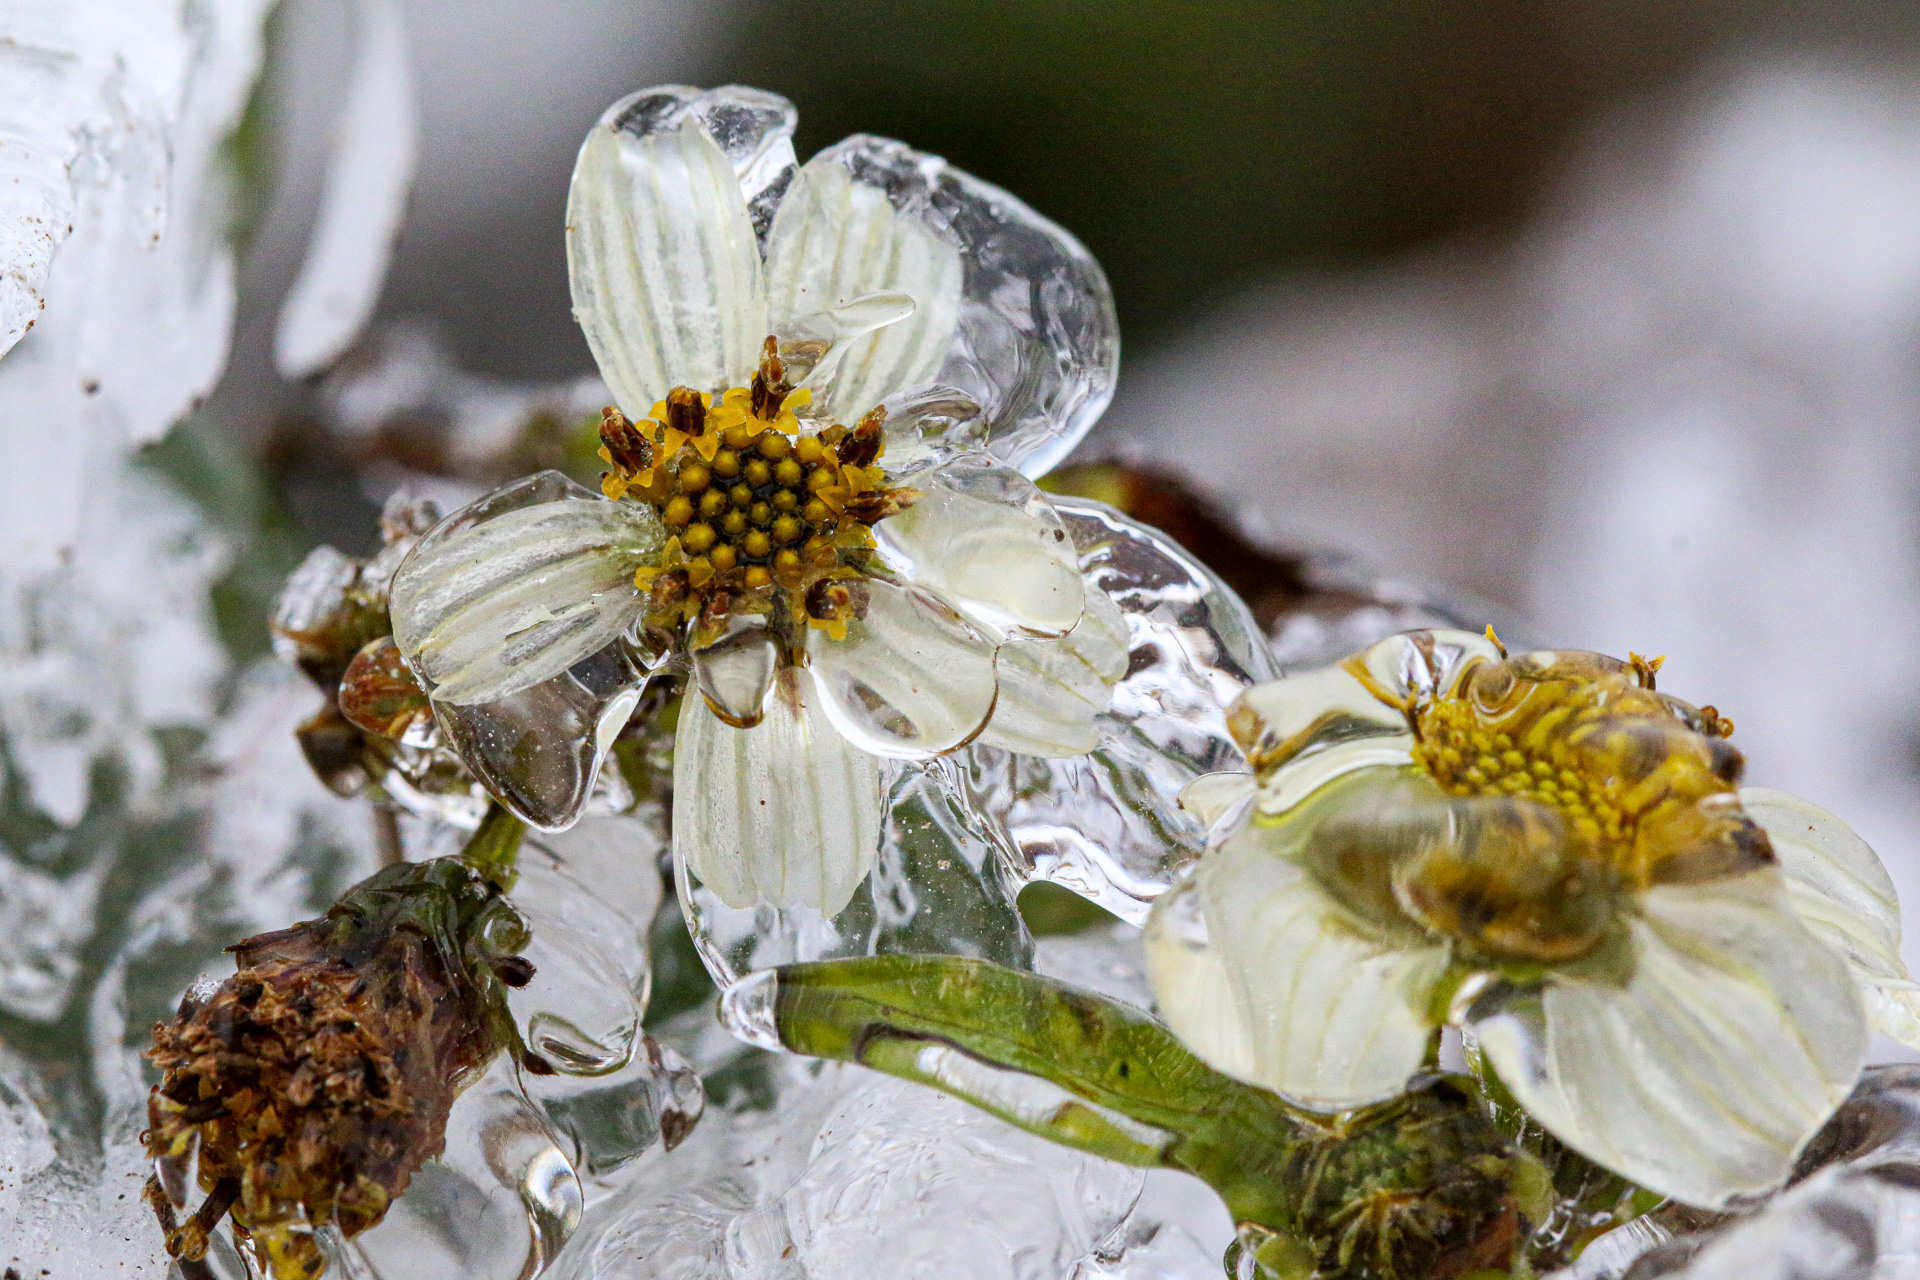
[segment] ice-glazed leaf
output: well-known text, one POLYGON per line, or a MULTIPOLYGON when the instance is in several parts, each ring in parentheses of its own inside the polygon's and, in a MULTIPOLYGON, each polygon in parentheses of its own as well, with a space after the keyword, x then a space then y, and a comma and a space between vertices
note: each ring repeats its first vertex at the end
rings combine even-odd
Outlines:
POLYGON ((1798 921, 1775 874, 1763 871, 1706 885, 1656 887, 1640 897, 1640 914, 1630 922, 1631 961, 1556 971, 1540 989, 1494 988, 1473 1005, 1467 1022, 1487 1060, 1526 1111, 1567 1145, 1638 1184, 1692 1205, 1712 1209, 1779 1187, 1801 1149, 1846 1096, 1859 1076, 1868 1039, 1861 1004, 1845 964, 1798 921))
POLYGON ((423 538, 394 575, 390 599, 395 640, 438 703, 489 703, 540 684, 607 646, 639 616, 645 601, 632 582, 635 570, 656 558, 665 542, 664 531, 651 507, 602 499, 554 472, 544 472, 504 487, 448 518, 423 538))
POLYGON ((951 347, 959 316, 962 275, 959 249, 920 206, 897 206, 884 188, 866 183, 841 157, 858 139, 820 153, 801 169, 775 216, 767 252, 768 310, 777 329, 798 318, 844 305, 863 295, 882 293, 905 295, 915 303, 911 315, 848 344, 845 352, 816 371, 827 375, 815 389, 815 411, 849 422, 889 396, 933 381, 951 347))
POLYGON ((746 382, 769 330, 759 249, 742 184, 728 156, 698 114, 688 109, 687 90, 670 88, 633 94, 610 107, 590 132, 578 155, 568 199, 567 241, 574 312, 619 407, 631 418, 642 418, 677 384, 712 393, 746 382))
POLYGON ((304 264, 282 307, 275 336, 274 363, 284 378, 297 379, 325 370, 347 349, 371 315, 384 279, 415 168, 418 129, 404 21, 393 0, 361 0, 357 7, 355 63, 333 134, 323 196, 304 264))
MULTIPOLYGON (((918 219, 940 240, 957 249, 960 272, 957 325, 928 378, 959 390, 980 405, 990 426, 992 455, 1032 476, 1043 474, 1072 448, 1104 409, 1112 395, 1119 354, 1117 322, 1109 286, 1098 265, 1075 238, 1004 191, 898 142, 857 134, 810 160, 794 195, 816 174, 823 203, 866 208, 873 194, 882 195, 902 219, 918 219)), ((876 386, 874 400, 909 388, 876 386)), ((780 253, 778 228, 769 261, 780 253)))
POLYGON ((1785 793, 1762 788, 1743 788, 1739 796, 1743 810, 1766 831, 1778 859, 1791 902, 1809 931, 1844 957, 1861 986, 1868 1013, 1877 1030, 1920 1049, 1920 984, 1914 984, 1900 955, 1900 908, 1892 880, 1870 846, 1832 813, 1785 793))
POLYGON ((1113 686, 1126 672, 1128 635, 1124 619, 1110 597, 1096 588, 1087 590, 1085 611, 1073 631, 1059 640, 1015 638, 1002 645, 997 658, 999 693, 992 718, 980 739, 984 744, 1032 756, 1061 757, 1083 754, 1098 746, 1101 736, 1099 721, 1111 701, 1113 686))
POLYGON ((923 493, 909 508, 875 525, 875 535, 882 552, 897 569, 918 584, 939 592, 980 622, 999 631, 1042 637, 1063 637, 1079 622, 1085 599, 1077 551, 1061 519, 1043 494, 1018 471, 983 458, 961 460, 915 477, 913 486, 923 493))
POLYGON ((824 714, 858 748, 879 755, 918 759, 950 751, 974 739, 995 707, 995 646, 940 599, 919 589, 870 578, 856 585, 865 600, 861 617, 849 623, 844 638, 834 639, 826 629, 810 629, 806 655, 824 714))
POLYGON ((725 725, 699 697, 684 700, 674 746, 673 851, 689 872, 731 907, 811 907, 830 917, 841 911, 873 866, 881 823, 879 761, 849 743, 824 715, 811 677, 801 668, 781 671, 761 722, 748 730, 725 725))
POLYGON ((1222 1071, 1270 1088, 1308 1107, 1336 1111, 1398 1094, 1423 1059, 1433 1026, 1429 1011, 1434 988, 1449 965, 1447 946, 1375 931, 1341 909, 1285 851, 1287 837, 1271 828, 1249 825, 1202 859, 1194 874, 1191 904, 1162 899, 1148 924, 1149 971, 1164 1018, 1195 1052, 1222 1071))

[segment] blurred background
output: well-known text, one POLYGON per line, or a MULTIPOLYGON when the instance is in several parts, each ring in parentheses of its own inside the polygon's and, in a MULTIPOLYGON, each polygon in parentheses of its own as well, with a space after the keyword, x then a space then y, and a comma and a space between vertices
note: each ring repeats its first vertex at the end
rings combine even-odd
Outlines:
MULTIPOLYGON (((1082 237, 1111 275, 1126 341, 1120 393, 1082 452, 1124 453, 1174 467, 1247 510, 1283 545, 1349 550, 1391 575, 1446 583, 1516 612, 1539 642, 1667 654, 1666 687, 1734 716, 1756 780, 1789 787, 1848 815, 1893 862, 1911 901, 1920 899, 1920 494, 1920 61, 1920 14, 1896 3, 1214 3, 562 0, 532 8, 499 0, 406 0, 400 7, 418 121, 417 167, 373 331, 440 345, 457 376, 560 384, 593 371, 568 307, 561 229, 567 172, 582 132, 611 99, 649 82, 757 83, 799 104, 801 156, 856 130, 898 136, 1008 188, 1082 237)), ((243 256, 234 360, 212 418, 273 455, 296 541, 366 542, 376 491, 286 422, 312 395, 272 373, 273 322, 306 246, 358 24, 351 0, 285 0, 272 20, 265 116, 272 125, 273 195, 243 256)))

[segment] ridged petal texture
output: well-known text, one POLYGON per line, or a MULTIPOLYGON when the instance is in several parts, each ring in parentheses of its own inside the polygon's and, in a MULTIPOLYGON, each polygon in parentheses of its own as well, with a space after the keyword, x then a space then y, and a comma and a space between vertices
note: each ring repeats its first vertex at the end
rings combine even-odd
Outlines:
POLYGON ((1794 908, 1811 933, 1844 957, 1859 984, 1872 1024, 1878 1031, 1920 1049, 1920 985, 1912 980, 1900 954, 1900 910, 1893 882, 1870 846, 1833 814, 1788 794, 1762 788, 1744 788, 1740 794, 1742 809, 1769 834, 1794 908))
POLYGON ((1301 866, 1279 852, 1288 838, 1276 829, 1248 825, 1199 862, 1188 889, 1157 902, 1146 928, 1148 970, 1163 1017, 1189 1047, 1221 1071, 1272 1089, 1309 1108, 1337 1111, 1399 1094, 1422 1060, 1433 1025, 1427 1013, 1431 995, 1448 964, 1448 947, 1377 934, 1339 908, 1301 866))
POLYGON ((1696 1206, 1713 1209, 1780 1186, 1799 1152, 1854 1086, 1864 1060, 1867 1027, 1852 980, 1842 960, 1811 936, 1795 916, 1776 874, 1764 871, 1701 886, 1661 886, 1642 895, 1631 925, 1631 973, 1557 971, 1541 990, 1488 992, 1469 1012, 1469 1026, 1486 1058, 1526 1111, 1569 1146, 1644 1187, 1696 1206))
POLYGON ((1052 638, 1064 636, 1078 624, 1086 600, 1078 553, 1058 514, 1031 481, 1010 467, 978 458, 958 461, 914 479, 923 495, 905 510, 875 525, 876 541, 888 561, 918 584, 936 590, 973 618, 997 631, 1052 638))
POLYGON ((810 674, 789 666, 779 673, 762 721, 751 729, 732 728, 713 714, 702 697, 684 700, 675 741, 673 848, 689 872, 730 907, 812 908, 829 917, 840 913, 873 866, 881 829, 881 778, 878 758, 856 748, 823 716, 810 674))
POLYGON ((850 623, 845 637, 837 640, 821 629, 810 630, 806 652, 825 716, 858 748, 889 757, 924 758, 950 751, 975 738, 995 709, 995 645, 938 598, 919 589, 870 578, 862 584, 868 596, 864 619, 850 623))
POLYGON ((561 673, 611 643, 640 613, 644 600, 631 581, 636 568, 655 559, 664 544, 664 531, 651 507, 606 501, 556 472, 542 472, 505 487, 443 521, 420 541, 395 574, 390 597, 395 640, 437 701, 446 705, 491 702, 530 688, 561 673))
POLYGON ((569 193, 567 242, 574 313, 617 404, 631 418, 645 417, 673 386, 686 385, 711 393, 746 382, 769 330, 759 244, 742 177, 778 184, 792 118, 768 102, 762 112, 716 113, 716 95, 738 96, 751 91, 721 90, 710 96, 675 86, 633 94, 610 107, 590 132, 578 155, 569 193), (722 132, 733 154, 711 132, 715 122, 738 125, 739 136, 722 132))
POLYGON ((814 372, 828 375, 816 385, 813 411, 850 422, 891 394, 930 383, 942 367, 958 326, 963 271, 958 246, 936 221, 930 221, 922 200, 897 206, 886 189, 860 181, 841 159, 855 139, 818 154, 802 168, 776 213, 767 251, 768 307, 776 327, 875 293, 902 294, 914 300, 912 315, 848 342, 814 372))
POLYGON ((985 744, 1028 755, 1052 758, 1070 757, 1094 750, 1101 741, 1099 718, 1109 709, 1114 685, 1127 671, 1129 634, 1118 606, 1102 589, 1088 585, 1084 613, 1072 632, 1060 639, 1013 639, 1002 645, 997 658, 999 692, 993 715, 979 740, 985 744))
MULTIPOLYGON (((858 134, 820 153, 805 167, 788 201, 797 201, 793 215, 783 204, 769 252, 774 298, 786 296, 784 280, 801 278, 795 263, 806 260, 808 280, 840 279, 854 268, 825 263, 883 261, 892 253, 904 264, 931 240, 912 239, 901 227, 906 220, 921 222, 937 240, 958 250, 958 315, 939 360, 930 362, 922 381, 937 379, 976 401, 990 426, 993 456, 1036 477, 1052 467, 1083 436, 1111 399, 1119 357, 1118 327, 1111 292, 1099 265, 1072 236, 1004 191, 898 142, 858 134), (797 229, 834 208, 848 228, 802 252, 781 246, 790 215, 797 229), (891 219, 880 218, 876 194, 896 211, 891 219)), ((848 407, 911 390, 911 383, 882 387, 877 376, 834 395, 848 407)), ((916 295, 928 312, 908 323, 929 337, 939 333, 943 314, 916 295)), ((884 339, 906 346, 906 333, 884 339)), ((895 284, 869 283, 867 289, 902 287, 895 284)))

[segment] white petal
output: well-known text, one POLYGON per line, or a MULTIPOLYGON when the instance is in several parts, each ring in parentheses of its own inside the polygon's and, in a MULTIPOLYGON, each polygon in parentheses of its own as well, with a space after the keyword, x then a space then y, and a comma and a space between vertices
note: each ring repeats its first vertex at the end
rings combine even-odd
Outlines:
POLYGON ((1912 981, 1900 953, 1900 911, 1894 884, 1871 847, 1832 813, 1785 793, 1762 788, 1743 788, 1739 798, 1746 813, 1766 831, 1779 861, 1791 902, 1810 932, 1845 958, 1860 985, 1875 1028, 1915 1048, 1920 1048, 1920 987, 1912 981))
POLYGON ((1063 637, 1078 624, 1087 596, 1080 574, 1078 554, 1059 517, 1033 483, 1012 469, 983 459, 967 459, 919 476, 914 485, 924 494, 903 512, 880 521, 873 529, 881 552, 903 575, 946 596, 975 619, 995 629, 1042 637, 1063 637))
POLYGON ((811 907, 830 917, 843 910, 874 864, 882 821, 879 760, 849 744, 819 711, 811 679, 803 669, 782 669, 762 722, 750 729, 735 729, 716 718, 701 697, 684 700, 675 741, 674 851, 691 873, 733 907, 811 907))
POLYGON ((1072 632, 1062 639, 1013 639, 1002 645, 998 657, 999 696, 991 720, 979 740, 985 744, 1028 755, 1058 758, 1091 752, 1101 740, 1098 718, 1108 709, 1114 684, 1127 672, 1128 632, 1117 605, 1101 589, 1088 587, 1084 614, 1072 632))
POLYGON ((636 569, 656 558, 664 544, 664 530, 650 507, 605 500, 554 472, 544 472, 507 486, 446 519, 421 539, 395 574, 390 592, 394 638, 437 701, 452 703, 492 702, 547 680, 606 646, 638 616, 645 602, 631 580, 636 569))
POLYGON ((775 216, 767 254, 768 309, 777 326, 876 293, 904 294, 913 300, 913 314, 849 344, 833 364, 831 380, 817 389, 813 410, 848 422, 895 393, 931 382, 940 370, 956 331, 963 273, 958 246, 916 208, 897 209, 887 191, 861 180, 843 162, 842 147, 822 152, 801 169, 775 216))
POLYGON ((857 296, 844 304, 776 322, 773 332, 789 381, 814 393, 799 412, 806 417, 831 417, 834 409, 830 390, 847 356, 857 348, 864 351, 868 344, 858 340, 912 317, 917 309, 914 300, 906 294, 881 292, 857 296))
MULTIPOLYGON (((814 157, 802 174, 820 174, 820 191, 849 205, 881 196, 891 206, 896 222, 918 221, 943 243, 956 247, 961 270, 957 324, 948 325, 939 360, 931 360, 922 382, 937 378, 980 404, 990 426, 992 455, 1032 476, 1041 475, 1069 451, 1103 411, 1112 394, 1119 356, 1118 327, 1109 286, 1097 263, 1072 236, 1010 195, 933 157, 887 139, 856 135, 814 157)), ((871 380, 874 400, 911 388, 905 382, 882 388, 878 377, 871 380)), ((769 250, 775 276, 781 274, 778 243, 769 250)))
POLYGON ((574 312, 619 407, 631 418, 645 417, 673 386, 685 385, 710 393, 743 383, 756 365, 761 344, 769 332, 758 244, 740 180, 703 121, 674 91, 647 91, 616 102, 591 130, 579 154, 569 192, 567 242, 574 312))
POLYGON ((1701 1207, 1716 1208, 1781 1185, 1799 1151, 1851 1090, 1863 1065, 1867 1028, 1851 978, 1841 960, 1809 935, 1788 906, 1777 876, 1764 871, 1706 885, 1657 887, 1640 897, 1641 914, 1631 920, 1632 974, 1625 982, 1601 972, 1559 971, 1537 995, 1488 995, 1469 1012, 1471 1029, 1501 1079, 1534 1117, 1570 1147, 1653 1191, 1701 1207))
POLYGON ((867 598, 865 617, 849 623, 845 638, 835 640, 823 629, 809 629, 806 653, 825 716, 859 748, 883 756, 921 759, 950 751, 974 739, 993 712, 996 696, 995 647, 946 604, 930 594, 875 578, 859 583, 867 598))
POLYGON ((758 618, 736 625, 735 631, 692 655, 696 687, 714 713, 731 726, 746 728, 759 722, 776 673, 778 647, 758 618))
POLYGON ((1210 945, 1205 916, 1194 880, 1190 876, 1159 897, 1145 923, 1143 939, 1148 974, 1161 1018, 1197 1056, 1219 1070, 1241 1079, 1255 1079, 1258 1071, 1255 1043, 1237 983, 1229 975, 1220 950, 1210 945))
POLYGON ((1390 1098, 1400 1092, 1425 1055, 1433 1026, 1428 1004, 1450 958, 1447 946, 1376 933, 1338 907, 1297 863, 1274 852, 1281 838, 1270 828, 1249 825, 1200 860, 1194 877, 1210 950, 1217 954, 1234 1012, 1215 997, 1176 1008, 1180 993, 1207 990, 1207 961, 1170 957, 1169 946, 1193 947, 1193 937, 1149 923, 1149 971, 1168 1024, 1213 1066, 1317 1109, 1337 1110, 1390 1098))

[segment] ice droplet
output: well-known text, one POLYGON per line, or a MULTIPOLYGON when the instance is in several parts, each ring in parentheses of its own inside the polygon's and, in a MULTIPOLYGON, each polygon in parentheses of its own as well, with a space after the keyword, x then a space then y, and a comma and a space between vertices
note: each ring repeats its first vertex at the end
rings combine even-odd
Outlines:
POLYGON ((783 1050, 777 1027, 778 976, 776 970, 768 969, 748 975, 727 989, 720 1000, 720 1018, 730 1032, 745 1042, 770 1051, 783 1050))

